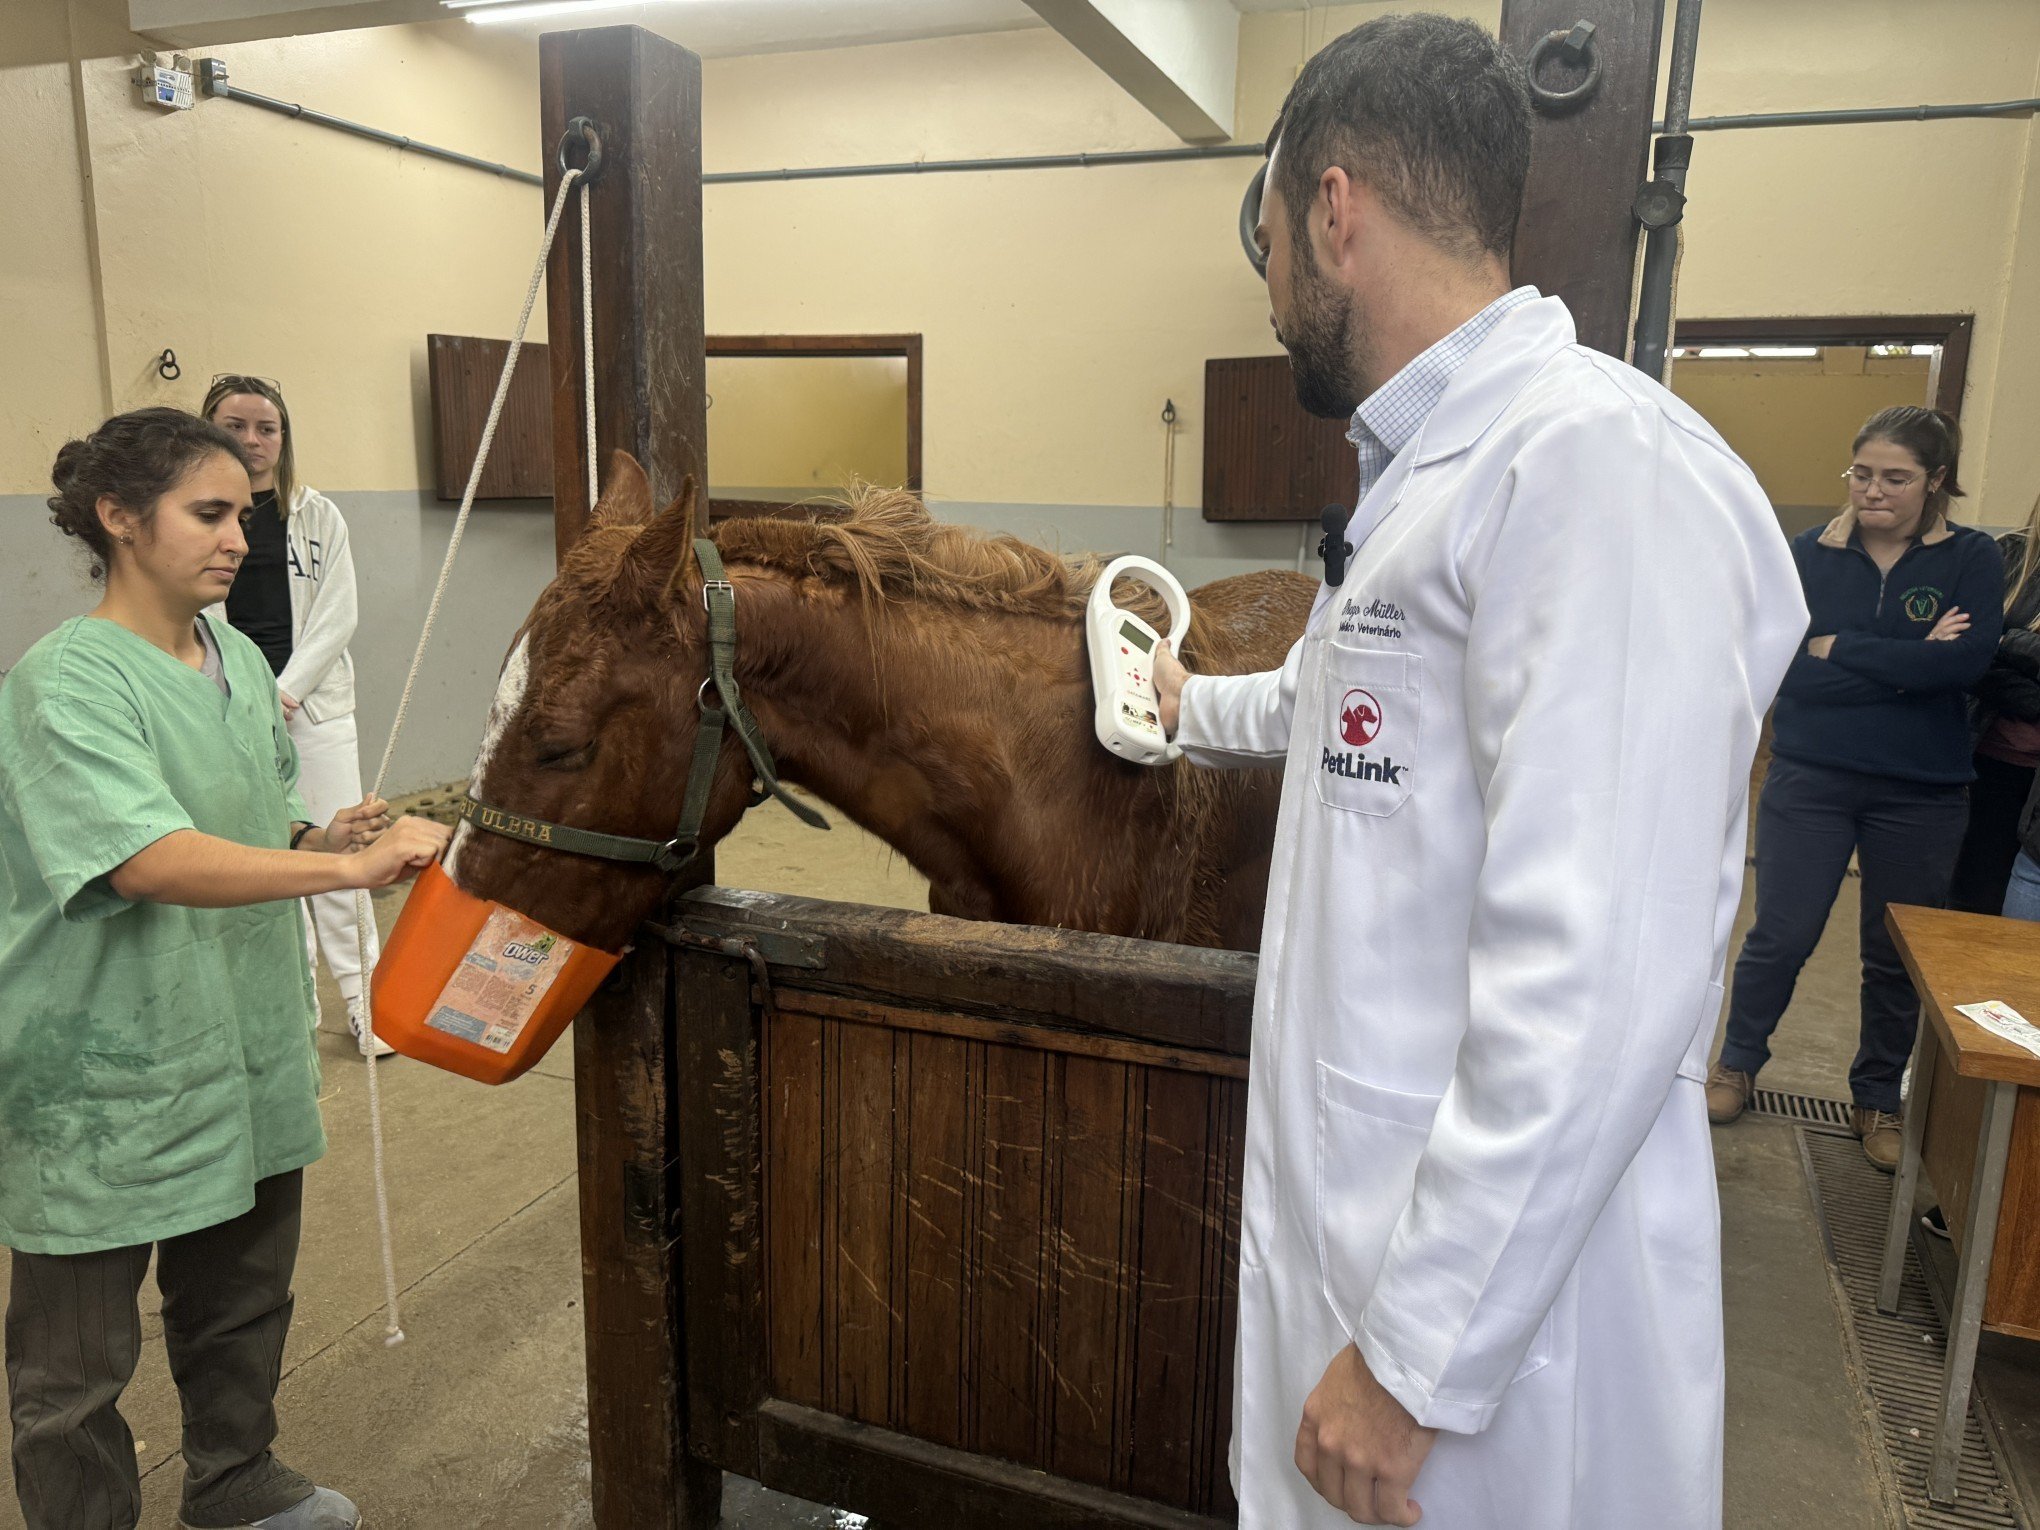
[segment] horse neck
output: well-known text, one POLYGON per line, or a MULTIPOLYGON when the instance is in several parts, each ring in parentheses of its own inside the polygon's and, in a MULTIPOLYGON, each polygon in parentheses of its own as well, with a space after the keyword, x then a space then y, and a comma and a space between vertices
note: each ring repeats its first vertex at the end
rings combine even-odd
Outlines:
POLYGON ((1024 864, 1026 837, 1006 833, 1008 811, 1043 799, 1043 783, 1022 778, 1029 773, 1055 774, 1050 751, 1015 743, 1048 730, 1055 699, 1037 673, 1023 674, 1024 647, 1039 618, 989 616, 902 604, 868 611, 857 592, 833 588, 807 594, 774 575, 740 580, 738 675, 784 779, 806 787, 891 844, 935 884, 973 902, 973 886, 992 902, 983 912, 1010 912, 1018 887, 1033 881, 1036 869, 1024 864), (1011 644, 983 642, 985 623, 1002 627, 1011 622, 1011 644), (969 633, 955 646, 942 641, 943 631, 969 633))

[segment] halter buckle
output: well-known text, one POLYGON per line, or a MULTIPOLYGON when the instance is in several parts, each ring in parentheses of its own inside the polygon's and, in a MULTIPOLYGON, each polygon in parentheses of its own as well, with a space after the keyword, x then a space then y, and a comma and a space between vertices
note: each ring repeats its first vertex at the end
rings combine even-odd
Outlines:
POLYGON ((713 593, 719 592, 727 596, 734 605, 734 586, 729 580, 711 580, 704 583, 702 594, 702 601, 705 611, 712 610, 710 598, 713 593))

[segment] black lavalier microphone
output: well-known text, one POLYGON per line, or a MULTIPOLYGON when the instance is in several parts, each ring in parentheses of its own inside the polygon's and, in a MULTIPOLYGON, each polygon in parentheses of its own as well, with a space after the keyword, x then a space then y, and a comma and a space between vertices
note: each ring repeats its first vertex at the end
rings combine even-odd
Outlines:
POLYGON ((1336 504, 1325 506, 1320 519, 1324 532, 1317 549, 1317 554, 1325 564, 1325 581, 1328 586, 1337 587, 1342 585, 1346 570, 1346 563, 1353 551, 1353 545, 1343 535, 1352 513, 1351 508, 1336 504))

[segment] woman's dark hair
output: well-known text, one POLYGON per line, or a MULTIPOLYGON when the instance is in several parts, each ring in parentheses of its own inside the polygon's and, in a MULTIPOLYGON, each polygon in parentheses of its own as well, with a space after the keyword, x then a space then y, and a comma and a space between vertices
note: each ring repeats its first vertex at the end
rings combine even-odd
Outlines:
POLYGON ((67 535, 83 540, 93 553, 91 578, 103 579, 112 559, 112 539, 98 516, 98 499, 109 496, 144 522, 153 516, 159 500, 195 467, 216 453, 247 466, 239 445, 227 432, 185 411, 168 407, 150 407, 111 417, 87 437, 67 442, 58 452, 51 474, 56 493, 47 499, 52 523, 67 535))
POLYGON ((1919 406, 1900 405, 1881 410, 1866 421, 1851 445, 1852 454, 1873 438, 1889 441, 1910 453, 1926 473, 1930 484, 1938 472, 1941 481, 1927 493, 1921 529, 1929 529, 1947 516, 1952 498, 1965 496, 1957 478, 1961 436, 1958 420, 1948 412, 1919 406))
POLYGON ((1383 16, 1365 23, 1325 47, 1303 66, 1268 137, 1271 152, 1279 151, 1275 169, 1296 240, 1303 241, 1323 171, 1335 164, 1374 188, 1399 216, 1435 243, 1463 254, 1508 256, 1520 212, 1530 159, 1531 107, 1525 70, 1489 33, 1474 23, 1433 14, 1383 16))

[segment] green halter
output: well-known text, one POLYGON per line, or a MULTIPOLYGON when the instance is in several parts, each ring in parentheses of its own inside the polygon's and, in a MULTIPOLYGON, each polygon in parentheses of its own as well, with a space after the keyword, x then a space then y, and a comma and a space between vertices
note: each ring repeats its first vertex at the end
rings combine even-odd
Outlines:
POLYGON ((831 827, 826 818, 794 797, 779 780, 773 758, 740 694, 734 674, 736 647, 735 595, 713 542, 697 538, 694 545, 706 582, 703 589, 711 669, 697 696, 701 717, 676 836, 664 842, 595 832, 525 816, 486 804, 470 794, 463 805, 462 819, 476 828, 539 847, 625 863, 648 864, 674 876, 696 855, 726 726, 733 728, 751 763, 755 777, 749 800, 752 807, 774 796, 807 825, 826 830, 831 827))

